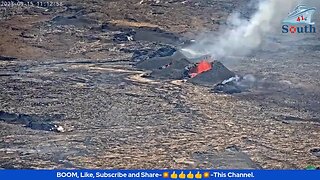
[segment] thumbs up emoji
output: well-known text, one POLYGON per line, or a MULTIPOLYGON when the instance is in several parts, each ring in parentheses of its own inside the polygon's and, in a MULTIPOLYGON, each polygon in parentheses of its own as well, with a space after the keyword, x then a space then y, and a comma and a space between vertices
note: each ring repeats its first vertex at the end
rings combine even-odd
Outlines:
POLYGON ((186 177, 186 176, 183 171, 179 174, 179 178, 181 179, 185 179, 186 177))
POLYGON ((196 179, 201 179, 202 178, 202 174, 200 174, 199 170, 195 176, 196 179))
POLYGON ((193 179, 194 177, 194 176, 191 171, 190 171, 187 176, 188 179, 193 179))
POLYGON ((178 176, 175 172, 175 170, 171 175, 172 180, 173 179, 177 179, 178 176))

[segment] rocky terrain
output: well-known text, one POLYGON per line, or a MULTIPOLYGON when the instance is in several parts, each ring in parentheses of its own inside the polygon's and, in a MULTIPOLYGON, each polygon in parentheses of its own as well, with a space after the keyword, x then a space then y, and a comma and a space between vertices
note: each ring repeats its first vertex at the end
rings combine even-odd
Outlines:
POLYGON ((248 57, 232 57, 220 60, 230 69, 240 75, 253 75, 256 83, 246 92, 231 95, 212 92, 212 88, 176 80, 160 80, 143 77, 144 72, 134 66, 133 55, 140 54, 151 56, 172 48, 176 49, 185 46, 202 33, 219 31, 219 27, 225 25, 228 17, 233 11, 239 11, 243 17, 249 17, 255 9, 247 6, 250 0, 197 0, 193 1, 173 0, 107 0, 83 0, 59 1, 51 6, 41 6, 36 1, 24 1, 24 6, 13 5, 0 7, 0 168, 12 169, 29 168, 97 168, 101 169, 122 168, 138 169, 173 168, 229 168, 302 169, 310 165, 320 166, 320 73, 320 53, 319 34, 300 36, 285 36, 278 34, 271 35, 263 46, 248 57), (26 4, 28 2, 33 2, 34 6, 26 4))

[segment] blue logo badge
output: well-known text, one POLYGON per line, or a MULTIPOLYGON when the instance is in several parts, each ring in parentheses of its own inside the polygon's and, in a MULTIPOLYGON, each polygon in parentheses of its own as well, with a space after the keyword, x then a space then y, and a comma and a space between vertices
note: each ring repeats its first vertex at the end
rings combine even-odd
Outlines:
POLYGON ((288 17, 283 20, 282 23, 283 24, 282 29, 282 33, 289 33, 287 32, 294 33, 316 33, 316 27, 313 25, 316 23, 312 22, 312 18, 315 12, 316 12, 316 8, 314 7, 309 7, 305 5, 299 5, 290 13, 289 13, 288 17), (300 26, 303 25, 305 26, 300 26))

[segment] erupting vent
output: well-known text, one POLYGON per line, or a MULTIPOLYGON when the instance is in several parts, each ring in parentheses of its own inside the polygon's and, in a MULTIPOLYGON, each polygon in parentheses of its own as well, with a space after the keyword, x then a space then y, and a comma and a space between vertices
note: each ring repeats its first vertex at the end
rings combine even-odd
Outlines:
POLYGON ((208 71, 212 69, 212 63, 202 60, 204 61, 202 61, 195 66, 197 67, 195 67, 191 69, 190 68, 189 74, 191 78, 192 78, 204 72, 208 71))

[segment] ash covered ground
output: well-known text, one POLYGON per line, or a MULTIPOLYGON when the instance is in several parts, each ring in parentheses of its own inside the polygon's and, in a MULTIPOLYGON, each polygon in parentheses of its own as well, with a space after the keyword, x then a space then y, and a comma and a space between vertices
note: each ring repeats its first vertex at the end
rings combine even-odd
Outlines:
POLYGON ((276 34, 268 36, 262 46, 247 57, 227 57, 219 60, 231 70, 240 75, 251 75, 255 77, 255 84, 246 92, 231 95, 213 93, 212 88, 174 80, 160 80, 141 77, 144 72, 134 67, 132 57, 135 53, 144 52, 151 57, 159 49, 179 48, 187 45, 201 33, 212 32, 219 32, 219 27, 224 26, 230 14, 235 11, 239 11, 243 17, 249 17, 255 9, 247 6, 249 0, 232 1, 228 0, 207 0, 185 1, 175 0, 143 1, 139 0, 81 1, 63 1, 62 7, 1 7, 0 66, 0 168, 10 169, 31 168, 97 168, 101 169, 122 168, 138 169, 147 168, 230 168, 302 169, 309 165, 319 166, 320 130, 320 73, 320 52, 320 33, 296 36, 276 34))

